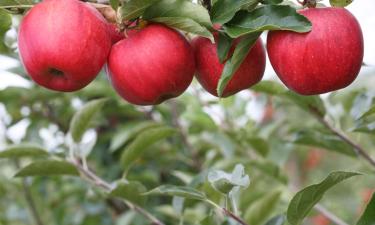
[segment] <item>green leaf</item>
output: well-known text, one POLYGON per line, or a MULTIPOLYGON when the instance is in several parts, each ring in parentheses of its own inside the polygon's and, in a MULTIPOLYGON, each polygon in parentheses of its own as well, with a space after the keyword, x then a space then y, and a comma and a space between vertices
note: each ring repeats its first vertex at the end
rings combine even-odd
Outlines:
POLYGON ((237 45, 231 58, 226 62, 217 87, 218 96, 220 96, 221 97, 227 85, 232 78, 236 71, 238 70, 242 63, 245 59, 252 47, 254 45, 261 34, 262 33, 254 33, 252 34, 246 35, 237 45))
POLYGON ((357 223, 357 225, 375 225, 375 193, 373 193, 373 195, 364 212, 361 217, 357 223))
POLYGON ((250 224, 255 225, 262 225, 271 214, 276 207, 278 201, 280 200, 281 192, 280 190, 275 190, 270 193, 264 197, 259 199, 246 210, 244 219, 250 224))
POLYGON ((278 95, 283 94, 287 92, 287 89, 279 83, 274 81, 266 80, 265 80, 261 82, 250 88, 256 92, 258 92, 273 95, 278 95))
POLYGON ((121 21, 125 20, 129 20, 134 19, 141 16, 147 8, 159 1, 160 0, 130 0, 126 2, 119 8, 119 12, 121 20, 121 21))
POLYGON ((239 164, 237 164, 234 169, 232 173, 226 173, 225 171, 217 170, 210 171, 208 174, 208 180, 214 189, 215 189, 223 194, 227 195, 234 187, 241 187, 246 188, 250 185, 250 180, 249 176, 245 174, 245 169, 243 165, 239 164))
POLYGON ((124 152, 121 156, 121 163, 123 166, 126 172, 127 172, 134 163, 147 149, 149 147, 153 144, 161 140, 171 136, 177 133, 175 129, 168 127, 164 126, 166 127, 163 127, 148 129, 140 133, 130 145, 126 148, 124 152))
POLYGON ((39 176, 57 176, 66 175, 77 176, 80 174, 79 173, 74 165, 65 161, 49 160, 45 160, 41 161, 37 161, 30 164, 18 171, 15 177, 39 176))
POLYGON ((119 6, 119 0, 111 0, 109 1, 112 8, 117 11, 117 10, 119 6))
POLYGON ((92 120, 97 112, 101 110, 107 100, 108 99, 98 99, 89 102, 85 105, 77 112, 76 113, 71 121, 70 125, 70 129, 69 131, 73 139, 77 144, 81 141, 82 137, 85 132, 89 127, 92 120))
POLYGON ((328 133, 324 133, 316 131, 309 129, 310 130, 306 129, 300 131, 295 134, 293 141, 295 144, 299 144, 313 146, 329 150, 334 151, 338 153, 344 154, 348 156, 356 156, 356 154, 352 146, 344 142, 339 138, 335 135, 328 133))
POLYGON ((169 26, 188 32, 204 36, 214 41, 212 34, 207 30, 212 28, 212 24, 207 10, 202 6, 198 4, 195 4, 190 1, 184 0, 162 0, 152 5, 152 7, 147 8, 143 15, 143 19, 166 24, 169 26))
POLYGON ((12 18, 10 14, 9 14, 4 10, 0 9, 0 52, 6 51, 7 48, 4 42, 5 34, 11 27, 12 23, 12 18))
POLYGON ((363 119, 364 118, 375 114, 375 106, 374 104, 371 108, 362 115, 361 115, 359 119, 363 119))
POLYGON ((146 202, 146 197, 147 196, 141 195, 147 191, 147 190, 140 182, 136 181, 132 181, 130 182, 118 182, 115 188, 110 192, 110 196, 115 197, 122 198, 138 205, 143 206, 146 202))
POLYGON ((254 4, 258 2, 258 0, 218 0, 213 6, 211 10, 211 14, 212 22, 214 23, 223 24, 227 22, 232 19, 236 12, 243 8, 244 7, 250 4, 254 4))
POLYGON ((145 195, 158 195, 175 196, 190 199, 201 200, 203 201, 207 199, 204 193, 201 192, 193 188, 189 187, 180 186, 168 185, 162 185, 144 194, 145 195))
POLYGON ((248 139, 248 142, 256 151, 257 152, 264 157, 268 155, 269 149, 268 142, 265 142, 267 141, 263 139, 258 137, 252 137, 248 139))
POLYGON ((18 144, 20 145, 16 145, 10 146, 1 151, 0 152, 0 158, 13 158, 32 157, 43 157, 48 155, 48 151, 43 148, 39 146, 37 146, 33 144, 18 144))
POLYGON ((219 32, 219 35, 217 47, 218 56, 221 63, 224 63, 228 56, 228 54, 232 46, 233 40, 233 39, 229 37, 229 36, 222 32, 219 32))
POLYGON ((349 5, 354 1, 352 0, 330 0, 330 5, 334 7, 345 7, 349 5))
POLYGON ((278 215, 272 218, 263 225, 283 225, 285 223, 285 219, 286 221, 285 215, 278 215))
POLYGON ((228 35, 234 38, 247 34, 261 32, 267 30, 287 30, 301 33, 310 31, 312 26, 310 21, 306 18, 296 12, 296 9, 286 5, 265 5, 249 12, 247 11, 241 11, 236 14, 233 19, 223 26, 228 35))
POLYGON ((319 95, 311 96, 303 96, 295 93, 291 91, 288 91, 283 95, 292 102, 303 110, 310 113, 313 112, 318 114, 322 116, 326 113, 326 110, 323 102, 319 95))
POLYGON ((283 2, 283 0, 261 0, 261 3, 264 4, 279 4, 283 2))
POLYGON ((325 193, 327 191, 334 186, 339 183, 345 180, 354 176, 361 175, 360 173, 351 172, 335 171, 337 172, 332 172, 329 176, 320 183, 309 186, 298 192, 293 198, 290 203, 288 207, 287 214, 287 219, 291 225, 301 225, 303 220, 314 206, 317 203, 321 200, 325 193))

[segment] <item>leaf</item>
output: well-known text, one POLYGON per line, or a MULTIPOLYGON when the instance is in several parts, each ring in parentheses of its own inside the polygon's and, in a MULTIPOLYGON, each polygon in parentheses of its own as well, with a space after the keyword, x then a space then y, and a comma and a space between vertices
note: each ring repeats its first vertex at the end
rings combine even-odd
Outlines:
POLYGON ((189 187, 178 186, 170 185, 162 185, 146 193, 143 194, 146 195, 158 195, 175 196, 189 199, 202 200, 204 200, 203 201, 207 199, 204 193, 201 192, 193 188, 189 187))
POLYGON ((214 170, 209 172, 208 175, 208 180, 214 189, 215 189, 223 194, 227 195, 234 187, 241 187, 246 188, 250 185, 250 180, 249 176, 245 174, 245 169, 243 165, 239 164, 237 164, 234 169, 232 173, 227 173, 223 171, 219 170, 214 170))
POLYGON ((214 41, 212 34, 207 30, 212 28, 212 24, 207 10, 202 6, 191 2, 186 0, 161 0, 147 9, 143 15, 143 19, 166 24, 169 26, 188 32, 204 36, 214 41))
POLYGON ((288 207, 287 214, 287 219, 291 225, 301 225, 303 220, 314 206, 317 203, 321 200, 325 193, 327 191, 334 186, 339 183, 345 180, 354 176, 361 175, 360 173, 351 172, 335 171, 337 172, 332 172, 329 176, 320 183, 309 186, 298 192, 293 198, 290 203, 288 207))
POLYGON ((250 89, 254 90, 256 92, 264 93, 272 95, 278 95, 286 93, 288 91, 280 83, 273 81, 266 80, 257 84, 250 89))
POLYGON ((4 40, 6 32, 11 28, 12 22, 12 18, 10 14, 9 14, 4 10, 0 9, 0 52, 5 51, 6 51, 7 48, 5 44, 4 45, 4 40))
POLYGON ((312 26, 310 21, 306 18, 296 12, 296 9, 286 5, 265 5, 249 12, 247 11, 240 11, 235 15, 233 19, 223 26, 228 35, 234 38, 248 34, 261 32, 267 30, 287 30, 301 33, 310 31, 312 26))
POLYGON ((258 200, 247 209, 245 215, 245 219, 249 224, 256 225, 262 225, 262 224, 271 214, 276 207, 277 203, 280 199, 281 191, 277 190, 270 193, 264 197, 258 200))
POLYGON ((352 0, 330 0, 330 5, 334 7, 345 7, 349 5, 354 1, 352 0))
POLYGON ((218 96, 220 96, 221 97, 224 91, 226 86, 232 78, 236 71, 238 70, 242 63, 245 59, 252 47, 254 45, 261 34, 262 33, 252 33, 254 34, 247 35, 238 43, 231 58, 226 62, 217 87, 218 96))
POLYGON ((228 56, 228 54, 232 46, 233 40, 233 39, 228 36, 224 33, 223 32, 219 32, 219 35, 217 47, 218 56, 220 61, 220 63, 224 63, 228 56))
POLYGON ((110 192, 110 196, 115 197, 122 198, 138 205, 143 206, 146 202, 146 197, 147 196, 141 195, 147 191, 147 190, 140 182, 136 181, 132 181, 130 182, 118 182, 115 188, 110 192))
POLYGON ((121 21, 126 20, 131 20, 141 16, 147 8, 159 1, 160 0, 130 0, 126 2, 119 8, 119 12, 121 20, 121 21))
POLYGON ((82 137, 85 132, 89 127, 90 123, 98 111, 101 110, 107 100, 108 99, 98 99, 89 102, 85 105, 77 112, 76 113, 71 121, 70 125, 70 129, 69 131, 73 139, 77 144, 81 141, 82 137))
POLYGON ((285 223, 285 219, 286 221, 285 215, 278 215, 272 218, 263 225, 283 225, 285 223))
POLYGON ((364 212, 357 223, 357 225, 375 225, 375 193, 373 193, 372 197, 366 208, 364 212))
POLYGON ((256 151, 257 152, 264 157, 267 156, 267 155, 269 151, 269 146, 267 141, 263 139, 258 137, 252 137, 248 139, 248 142, 256 151))
POLYGON ((48 155, 48 151, 43 148, 42 147, 31 144, 18 144, 20 145, 16 145, 10 146, 1 151, 0 152, 0 158, 13 158, 32 157, 43 157, 48 155))
POLYGON ((348 156, 356 156, 356 154, 352 146, 344 142, 339 138, 336 135, 325 133, 320 132, 309 129, 309 130, 305 129, 300 131, 296 133, 295 134, 293 141, 295 144, 299 144, 313 146, 325 149, 334 151, 338 153, 344 154, 348 156))
POLYGON ((168 127, 164 127, 154 128, 146 130, 139 134, 131 144, 126 148, 124 152, 121 156, 121 163, 126 171, 128 171, 135 161, 146 151, 148 147, 160 140, 164 139, 173 135, 176 134, 176 130, 172 128, 168 127))
POLYGON ((79 174, 75 166, 65 161, 49 160, 44 160, 42 161, 37 161, 30 164, 18 171, 15 177, 39 176, 58 176, 65 175, 78 176, 79 174))
POLYGON ((258 0, 218 0, 213 6, 211 10, 211 14, 212 22, 214 23, 223 24, 227 22, 232 19, 236 12, 243 8, 243 7, 248 5, 257 3, 258 0))
POLYGON ((113 9, 117 11, 117 10, 119 6, 119 0, 109 0, 110 4, 113 9))
POLYGON ((360 119, 363 119, 364 118, 375 114, 375 106, 374 104, 371 108, 362 115, 358 118, 360 119))
POLYGON ((322 116, 326 113, 326 110, 323 102, 319 95, 311 96, 303 96, 295 93, 291 91, 288 91, 283 95, 292 102, 303 110, 310 113, 313 112, 318 114, 322 116))
POLYGON ((283 0, 261 0, 261 3, 264 4, 279 4, 283 2, 283 0))

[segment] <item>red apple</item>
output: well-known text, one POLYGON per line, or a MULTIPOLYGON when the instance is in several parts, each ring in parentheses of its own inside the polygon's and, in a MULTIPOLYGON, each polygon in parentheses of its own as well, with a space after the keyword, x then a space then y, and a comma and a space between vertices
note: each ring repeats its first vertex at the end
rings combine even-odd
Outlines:
POLYGON ((75 91, 84 87, 92 81, 100 71, 107 59, 111 46, 111 39, 108 33, 107 23, 99 12, 94 8, 85 3, 75 0, 45 0, 32 8, 22 20, 19 31, 18 42, 20 57, 27 72, 36 83, 49 89, 60 91, 75 91))
POLYGON ((140 105, 151 105, 158 104, 170 98, 178 96, 184 92, 190 84, 193 78, 195 70, 194 56, 191 46, 183 36, 177 31, 164 25, 158 24, 151 24, 135 33, 135 32, 113 46, 108 61, 108 71, 110 79, 115 89, 124 99, 133 104, 140 105))
POLYGON ((360 71, 363 58, 364 49, 362 32, 359 24, 355 18, 350 12, 343 8, 312 8, 298 11, 312 22, 312 31, 308 33, 298 33, 287 31, 273 31, 268 34, 267 47, 269 58, 276 73, 285 85, 292 90, 303 95, 311 95, 320 94, 340 89, 346 87, 354 81, 360 71))
MULTIPOLYGON (((217 91, 217 86, 225 65, 225 64, 220 63, 217 52, 217 44, 212 43, 209 39, 202 37, 196 37, 192 43, 194 50, 197 68, 197 72, 196 76, 201 85, 210 93, 215 96, 218 96, 217 91)), ((259 38, 246 57, 244 61, 227 85, 221 97, 228 97, 257 83, 262 79, 265 69, 266 54, 261 41, 259 38)), ((234 46, 238 43, 239 39, 236 39, 234 46)), ((233 54, 233 48, 230 54, 233 54)))
POLYGON ((125 38, 125 37, 124 33, 120 32, 120 31, 117 26, 117 25, 112 23, 108 23, 108 27, 110 36, 111 38, 112 44, 114 44, 125 38))

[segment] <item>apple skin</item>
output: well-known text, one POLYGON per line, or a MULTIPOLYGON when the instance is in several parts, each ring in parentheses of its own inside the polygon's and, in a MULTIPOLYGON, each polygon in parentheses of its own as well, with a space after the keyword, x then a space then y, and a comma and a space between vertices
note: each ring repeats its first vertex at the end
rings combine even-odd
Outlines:
POLYGON ((273 31, 268 34, 267 45, 267 49, 270 61, 276 73, 285 85, 290 89, 302 95, 312 95, 321 94, 337 90, 346 87, 354 81, 360 71, 364 52, 364 48, 362 32, 359 24, 355 18, 350 12, 343 8, 312 8, 298 11, 312 22, 312 31, 308 33, 298 33, 287 31, 273 31))
POLYGON ((107 23, 99 12, 94 8, 85 3, 75 0, 45 0, 32 8, 23 19, 20 25, 18 40, 19 52, 21 60, 27 72, 34 81, 45 88, 58 91, 69 92, 78 90, 89 84, 97 75, 105 63, 111 48, 111 38, 108 32, 107 23))
POLYGON ((113 46, 109 58, 107 72, 110 78, 112 84, 119 95, 132 104, 141 105, 156 105, 170 98, 176 97, 183 93, 188 87, 192 81, 195 70, 195 65, 193 51, 187 40, 177 31, 164 25, 155 23, 149 25, 137 32, 131 33, 128 38, 124 39, 113 46))
POLYGON ((109 33, 111 38, 112 44, 114 44, 125 38, 125 37, 124 33, 121 33, 119 29, 118 29, 116 24, 110 23, 108 23, 108 25, 109 33))
MULTIPOLYGON (((192 42, 196 61, 197 69, 196 77, 205 90, 215 96, 218 96, 217 91, 217 86, 225 65, 220 62, 217 52, 217 45, 218 39, 216 34, 213 34, 216 40, 214 45, 209 39, 202 37, 197 37, 192 42)), ((265 50, 260 39, 258 39, 255 44, 246 57, 242 64, 227 85, 221 97, 228 97, 249 87, 259 82, 262 78, 265 70, 266 58, 265 50)), ((234 47, 240 40, 236 39, 230 54, 233 54, 234 47)))

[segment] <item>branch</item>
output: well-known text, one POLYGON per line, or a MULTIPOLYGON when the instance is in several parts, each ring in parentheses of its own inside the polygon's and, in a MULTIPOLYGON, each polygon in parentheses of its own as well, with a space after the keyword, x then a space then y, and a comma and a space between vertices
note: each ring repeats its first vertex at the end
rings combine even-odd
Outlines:
POLYGON ((230 217, 242 225, 249 225, 239 217, 235 215, 235 214, 228 210, 224 208, 222 208, 222 210, 224 213, 226 215, 230 217))
POLYGON ((212 8, 211 1, 212 0, 203 0, 203 3, 205 7, 206 7, 209 12, 210 12, 212 8))
MULTIPOLYGON (((76 167, 87 180, 93 184, 101 188, 107 192, 109 192, 113 189, 111 185, 107 182, 98 176, 93 172, 87 168, 83 167, 79 160, 75 159, 70 159, 69 162, 76 166, 76 167)), ((139 213, 149 220, 154 225, 165 225, 164 223, 158 220, 158 219, 142 208, 128 201, 124 200, 124 203, 131 209, 138 212, 139 213)))
POLYGON ((352 146, 356 154, 362 157, 373 166, 375 167, 375 161, 367 152, 364 148, 352 140, 341 131, 332 126, 324 117, 318 110, 314 108, 310 108, 310 112, 316 117, 318 121, 334 134, 342 140, 351 146, 352 146))
POLYGON ((332 222, 337 225, 350 225, 348 224, 331 212, 321 205, 320 204, 316 204, 314 207, 314 209, 322 214, 326 217, 332 222))

